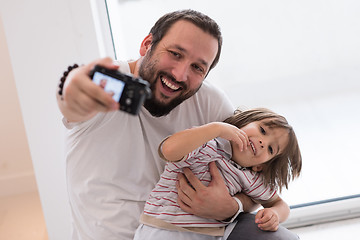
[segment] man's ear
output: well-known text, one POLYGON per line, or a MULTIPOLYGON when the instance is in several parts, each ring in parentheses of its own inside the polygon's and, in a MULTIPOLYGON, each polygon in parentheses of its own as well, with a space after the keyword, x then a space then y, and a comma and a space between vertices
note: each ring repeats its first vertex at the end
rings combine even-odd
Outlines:
POLYGON ((261 164, 259 165, 254 166, 253 165, 252 170, 256 172, 261 172, 263 169, 263 165, 261 164))
POLYGON ((150 34, 146 36, 144 40, 143 40, 141 44, 140 51, 139 51, 141 56, 145 56, 145 55, 150 48, 151 48, 152 44, 152 34, 150 34))

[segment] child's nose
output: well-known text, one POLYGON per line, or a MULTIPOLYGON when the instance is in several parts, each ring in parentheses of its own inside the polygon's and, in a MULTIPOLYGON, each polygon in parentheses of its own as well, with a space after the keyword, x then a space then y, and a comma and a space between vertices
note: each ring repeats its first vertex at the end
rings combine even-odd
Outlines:
POLYGON ((260 143, 261 148, 264 148, 263 142, 261 140, 259 141, 260 143))

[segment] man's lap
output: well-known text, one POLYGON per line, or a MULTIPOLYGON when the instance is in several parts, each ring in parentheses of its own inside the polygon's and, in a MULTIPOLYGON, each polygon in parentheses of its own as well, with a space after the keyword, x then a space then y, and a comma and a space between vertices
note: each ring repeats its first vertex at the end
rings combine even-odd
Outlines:
POLYGON ((260 230, 255 223, 255 215, 248 213, 243 213, 238 216, 237 221, 238 221, 231 233, 227 239, 228 240, 255 240, 253 239, 260 240, 297 240, 300 238, 296 234, 281 226, 279 228, 276 232, 272 232, 264 231, 260 230))

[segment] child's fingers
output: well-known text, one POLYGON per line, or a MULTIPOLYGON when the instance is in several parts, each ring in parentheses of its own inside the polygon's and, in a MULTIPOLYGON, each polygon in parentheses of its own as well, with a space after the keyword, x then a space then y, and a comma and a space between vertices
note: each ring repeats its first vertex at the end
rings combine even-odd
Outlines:
POLYGON ((255 223, 262 223, 262 220, 261 220, 263 216, 264 210, 265 209, 262 209, 258 211, 255 217, 255 223))
POLYGON ((262 230, 267 231, 275 231, 277 230, 279 226, 279 222, 277 217, 272 211, 268 211, 265 209, 259 210, 255 217, 255 223, 257 223, 259 228, 262 230))
POLYGON ((241 140, 242 141, 244 146, 243 145, 243 149, 246 149, 249 144, 249 140, 247 135, 243 130, 239 129, 239 136, 241 140))
POLYGON ((273 218, 270 218, 272 219, 268 219, 270 220, 266 222, 261 224, 258 224, 258 226, 261 230, 268 231, 275 231, 277 230, 279 225, 277 221, 273 218))
POLYGON ((247 148, 248 144, 249 146, 249 141, 247 136, 245 132, 240 129, 237 129, 236 133, 235 131, 236 137, 236 139, 234 140, 239 147, 240 151, 242 151, 247 148))

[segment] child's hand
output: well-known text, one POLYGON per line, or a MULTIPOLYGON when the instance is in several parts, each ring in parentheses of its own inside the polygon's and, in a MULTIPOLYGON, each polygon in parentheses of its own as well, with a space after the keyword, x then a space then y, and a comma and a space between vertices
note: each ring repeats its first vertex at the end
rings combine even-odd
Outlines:
POLYGON ((277 213, 273 210, 270 208, 265 208, 260 210, 259 210, 255 217, 255 223, 257 223, 259 228, 262 230, 267 231, 277 231, 277 230, 279 227, 280 222, 279 221, 279 217, 277 213))
POLYGON ((220 137, 233 142, 234 143, 239 147, 240 151, 242 151, 247 148, 247 147, 249 144, 249 140, 247 134, 242 130, 230 124, 224 123, 218 123, 218 125, 220 128, 220 133, 218 137, 220 137))

